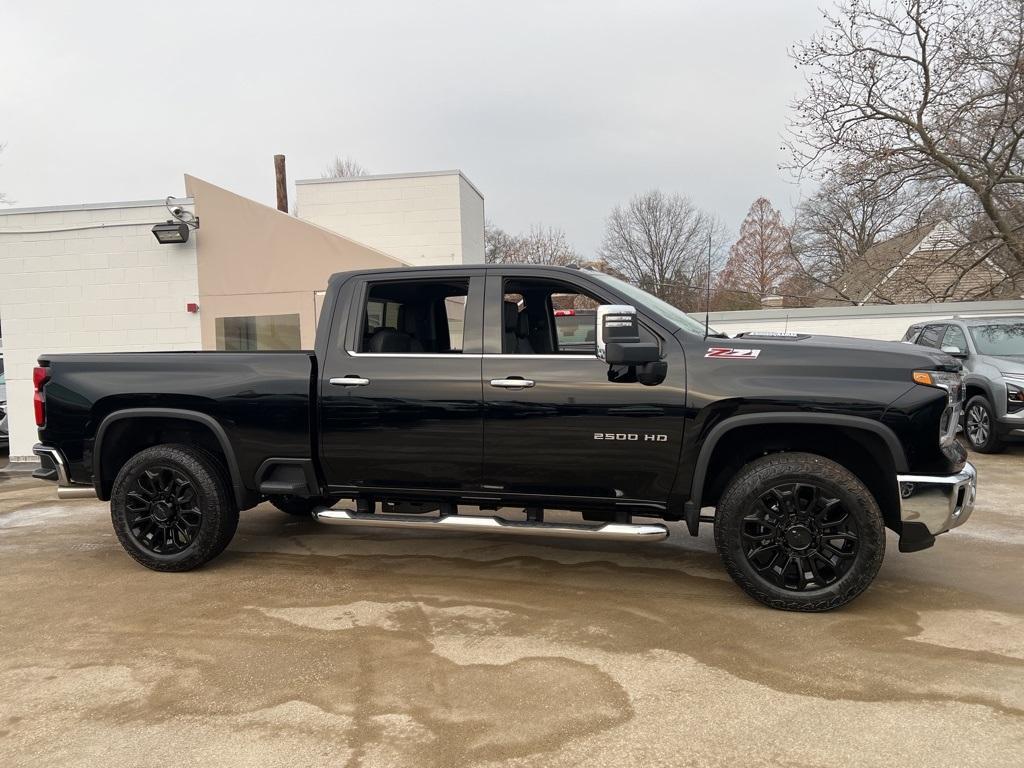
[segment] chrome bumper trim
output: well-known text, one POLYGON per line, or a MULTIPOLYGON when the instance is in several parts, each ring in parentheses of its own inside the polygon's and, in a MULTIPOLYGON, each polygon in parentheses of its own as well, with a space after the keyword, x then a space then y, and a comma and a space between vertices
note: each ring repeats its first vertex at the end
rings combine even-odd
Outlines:
POLYGON ((963 524, 971 516, 976 500, 977 474, 973 465, 968 462, 960 472, 952 475, 897 475, 901 493, 901 521, 923 523, 933 536, 942 533, 963 524))
POLYGON ((598 526, 541 523, 510 521, 493 517, 452 515, 430 518, 414 515, 365 513, 322 507, 313 511, 314 519, 325 524, 373 527, 506 534, 525 536, 540 536, 564 538, 624 541, 660 541, 668 536, 668 528, 659 524, 640 524, 608 523, 598 526))
POLYGON ((59 486, 70 486, 70 482, 66 463, 62 455, 58 449, 41 444, 35 444, 32 450, 33 454, 40 457, 46 457, 51 460, 57 472, 59 486))
POLYGON ((57 498, 64 500, 91 498, 97 498, 94 486, 74 483, 70 480, 66 461, 58 449, 41 444, 37 444, 33 446, 33 454, 41 457, 45 456, 53 463, 57 473, 57 498))

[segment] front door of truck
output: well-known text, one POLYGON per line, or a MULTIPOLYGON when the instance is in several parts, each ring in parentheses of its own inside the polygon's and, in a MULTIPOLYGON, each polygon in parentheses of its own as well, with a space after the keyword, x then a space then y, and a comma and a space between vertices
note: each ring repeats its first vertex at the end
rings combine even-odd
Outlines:
POLYGON ((596 497, 608 502, 635 500, 666 502, 677 471, 683 435, 685 395, 685 362, 680 344, 669 334, 660 335, 649 325, 642 330, 649 341, 659 341, 668 364, 668 377, 658 386, 609 381, 609 366, 595 356, 595 309, 598 304, 624 303, 601 294, 599 285, 589 284, 582 275, 578 282, 527 276, 522 271, 494 269, 488 271, 483 365, 484 433, 483 487, 508 493, 542 495, 546 497, 596 497))
POLYGON ((388 274, 344 287, 349 304, 336 309, 329 350, 319 384, 321 459, 329 486, 334 490, 383 488, 433 492, 454 491, 479 487, 482 455, 482 404, 480 384, 483 273, 440 271, 418 273, 415 280, 388 274))

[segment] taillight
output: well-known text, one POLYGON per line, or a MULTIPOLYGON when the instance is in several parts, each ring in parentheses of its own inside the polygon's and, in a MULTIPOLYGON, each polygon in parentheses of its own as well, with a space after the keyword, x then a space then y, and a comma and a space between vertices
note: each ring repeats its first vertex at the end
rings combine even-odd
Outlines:
POLYGON ((33 376, 34 394, 33 398, 35 421, 38 427, 42 427, 45 422, 45 402, 43 394, 43 387, 49 377, 48 368, 36 366, 33 371, 33 376))

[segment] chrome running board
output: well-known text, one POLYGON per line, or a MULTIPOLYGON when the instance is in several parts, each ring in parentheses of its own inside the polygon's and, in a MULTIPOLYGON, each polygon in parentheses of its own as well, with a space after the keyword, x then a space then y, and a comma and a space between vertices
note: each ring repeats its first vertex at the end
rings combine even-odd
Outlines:
POLYGON ((430 518, 415 515, 366 513, 322 507, 313 511, 313 517, 319 522, 331 525, 430 530, 476 533, 489 533, 514 535, 616 541, 659 541, 668 537, 668 528, 659 524, 638 524, 608 523, 598 526, 567 524, 509 521, 494 517, 452 515, 430 518))

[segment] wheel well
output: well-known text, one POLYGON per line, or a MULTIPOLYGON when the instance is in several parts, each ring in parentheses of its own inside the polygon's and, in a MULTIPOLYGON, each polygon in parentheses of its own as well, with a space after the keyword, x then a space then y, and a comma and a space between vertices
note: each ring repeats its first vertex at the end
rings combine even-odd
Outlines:
POLYGON ((881 437, 866 430, 843 426, 787 424, 764 424, 738 427, 727 432, 714 447, 707 471, 701 502, 701 506, 715 506, 725 487, 742 466, 764 455, 781 452, 800 452, 816 454, 832 460, 851 471, 861 480, 876 499, 887 527, 899 532, 901 523, 899 491, 895 478, 897 473, 889 448, 881 437))
POLYGON ((103 430, 102 442, 99 448, 98 464, 99 472, 99 499, 109 500, 114 481, 119 471, 130 458, 142 450, 159 444, 176 443, 201 448, 219 461, 230 489, 232 484, 228 468, 228 460, 220 443, 213 431, 206 425, 189 419, 168 417, 133 417, 116 420, 103 430))
POLYGON ((982 386, 975 384, 968 384, 965 389, 965 402, 978 395, 984 396, 986 399, 990 399, 988 393, 982 386))

